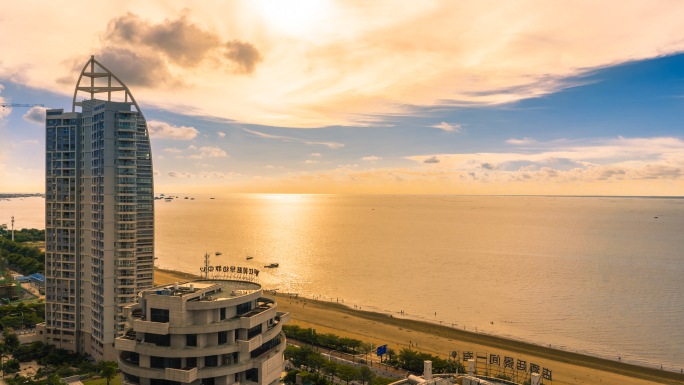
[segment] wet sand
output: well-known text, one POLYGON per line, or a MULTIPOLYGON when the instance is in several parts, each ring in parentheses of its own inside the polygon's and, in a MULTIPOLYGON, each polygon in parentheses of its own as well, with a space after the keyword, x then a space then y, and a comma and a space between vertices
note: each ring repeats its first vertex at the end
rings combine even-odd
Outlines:
MULTIPOLYGON (((502 362, 504 355, 534 363, 553 370, 553 384, 571 384, 642 385, 655 383, 672 384, 684 384, 684 375, 560 350, 545 347, 498 337, 475 333, 429 323, 407 319, 380 313, 351 309, 341 304, 300 298, 296 299, 286 294, 277 294, 278 310, 291 313, 291 325, 298 325, 305 329, 313 326, 318 333, 333 333, 340 336, 355 338, 369 343, 372 337, 374 347, 386 343, 397 352, 409 346, 409 340, 414 345, 413 349, 435 354, 446 358, 448 353, 454 350, 500 355, 502 362)), ((166 270, 155 270, 155 284, 164 284, 198 278, 198 276, 166 270)))

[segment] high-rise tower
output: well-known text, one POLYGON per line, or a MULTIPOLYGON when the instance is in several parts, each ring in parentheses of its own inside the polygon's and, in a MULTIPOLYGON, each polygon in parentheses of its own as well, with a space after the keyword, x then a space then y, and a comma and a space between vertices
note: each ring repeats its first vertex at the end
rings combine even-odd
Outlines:
POLYGON ((81 72, 74 94, 71 113, 55 108, 46 111, 46 303, 45 342, 73 351, 90 354, 97 359, 115 360, 114 339, 123 332, 125 320, 122 309, 135 301, 136 292, 153 287, 154 239, 153 175, 150 144, 146 121, 137 103, 124 83, 92 56, 81 72), (77 102, 78 93, 84 93, 89 97, 77 102))

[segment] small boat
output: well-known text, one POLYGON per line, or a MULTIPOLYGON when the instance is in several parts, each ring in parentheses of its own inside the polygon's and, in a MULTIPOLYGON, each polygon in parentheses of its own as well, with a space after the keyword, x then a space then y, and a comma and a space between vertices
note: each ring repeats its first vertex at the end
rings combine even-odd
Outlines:
POLYGON ((249 256, 245 259, 249 260, 253 259, 253 257, 249 256))
POLYGON ((210 197, 211 200, 212 198, 212 200, 216 198, 212 197, 210 197))
POLYGON ((222 252, 216 252, 215 255, 220 256, 218 255, 222 255, 222 252))
POLYGON ((195 200, 195 198, 191 198, 190 200, 195 200))
POLYGON ((185 200, 189 199, 187 196, 183 199, 187 199, 185 200))
POLYGON ((272 263, 269 265, 264 265, 265 268, 275 268, 279 267, 279 264, 277 263, 272 263))

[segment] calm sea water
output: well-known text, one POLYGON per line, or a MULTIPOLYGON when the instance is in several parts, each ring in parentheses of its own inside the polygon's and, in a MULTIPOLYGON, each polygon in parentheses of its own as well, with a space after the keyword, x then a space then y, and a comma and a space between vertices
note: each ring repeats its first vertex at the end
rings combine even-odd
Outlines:
MULTIPOLYGON (((342 301, 349 305, 396 314, 403 309, 408 317, 514 338, 576 351, 679 370, 684 362, 684 199, 564 197, 298 195, 262 195, 254 194, 219 196, 192 195, 196 200, 186 200, 180 193, 177 201, 156 203, 156 234, 157 266, 199 274, 204 253, 222 252, 222 256, 212 256, 212 265, 235 265, 261 268, 261 281, 267 288, 342 301), (279 262, 279 269, 263 269, 264 264, 279 262)), ((8 222, 11 209, 17 217, 17 227, 43 227, 42 199, 0 201, 0 223, 8 222)))

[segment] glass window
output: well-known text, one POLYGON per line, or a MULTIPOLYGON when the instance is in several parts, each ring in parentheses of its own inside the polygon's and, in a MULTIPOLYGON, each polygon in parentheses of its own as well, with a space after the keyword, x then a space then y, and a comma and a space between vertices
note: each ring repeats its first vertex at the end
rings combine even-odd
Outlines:
POLYGON ((195 347, 197 346, 197 334, 189 334, 187 335, 186 336, 186 346, 190 346, 195 347))
POLYGON ((161 309, 151 308, 151 322, 169 323, 169 310, 167 309, 161 309))
POLYGON ((227 331, 223 331, 218 333, 218 343, 219 345, 226 344, 228 341, 228 333, 227 331))
POLYGON ((205 367, 216 367, 218 364, 218 356, 214 355, 212 356, 206 356, 205 359, 205 367))
POLYGON ((195 357, 189 357, 187 358, 186 359, 186 368, 193 368, 197 367, 197 358, 195 357))
POLYGON ((226 318, 226 308, 221 308, 220 311, 220 320, 225 320, 226 318))
POLYGON ((250 311, 251 311, 252 307, 252 303, 250 302, 246 302, 248 303, 245 303, 237 305, 237 314, 240 315, 241 315, 250 311))

